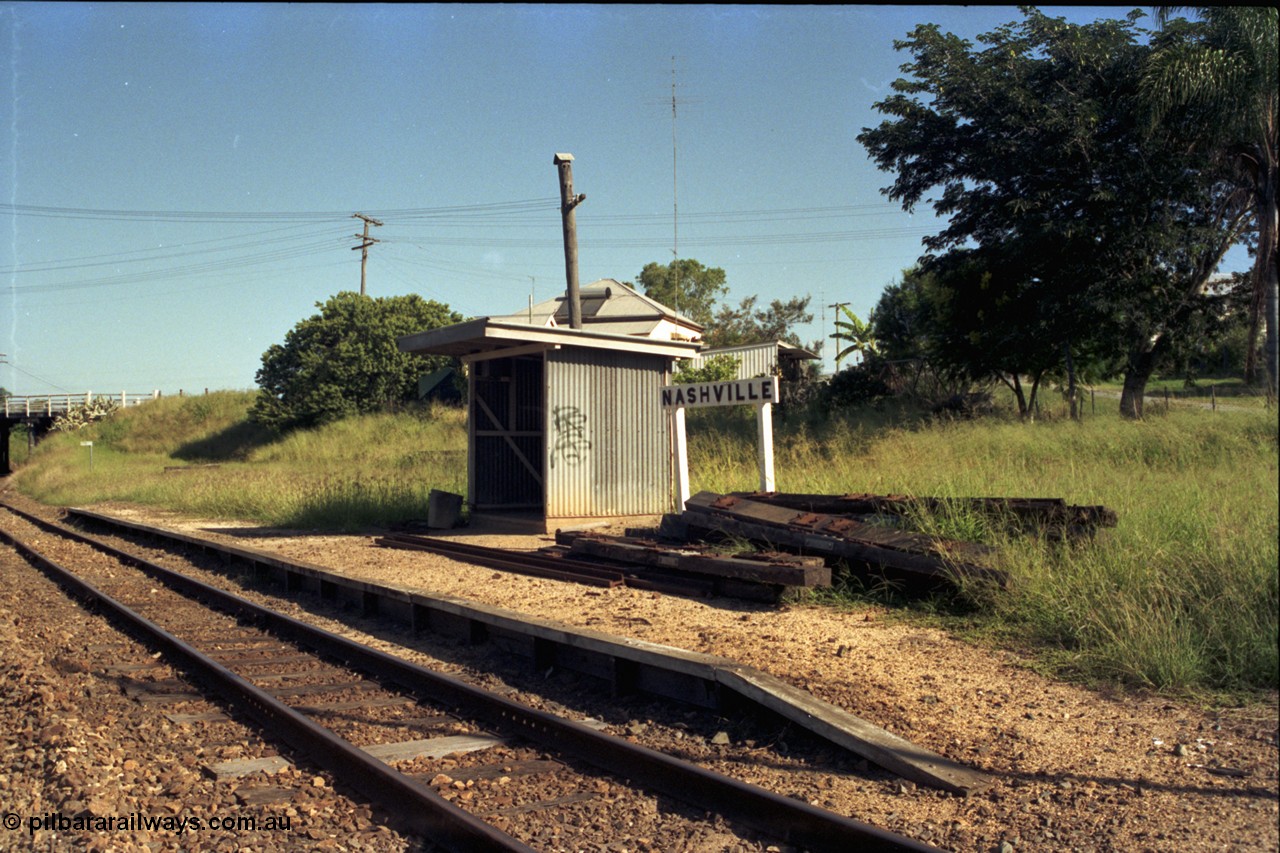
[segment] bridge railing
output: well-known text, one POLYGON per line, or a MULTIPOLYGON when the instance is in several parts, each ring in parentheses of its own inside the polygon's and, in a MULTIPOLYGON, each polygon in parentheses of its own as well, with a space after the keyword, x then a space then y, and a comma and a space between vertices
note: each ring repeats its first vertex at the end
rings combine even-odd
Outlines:
POLYGON ((115 402, 122 408, 139 404, 146 401, 160 398, 160 391, 156 391, 138 393, 121 391, 117 394, 97 394, 90 392, 78 394, 16 396, 5 397, 3 401, 4 417, 50 416, 67 412, 78 407, 90 405, 96 400, 109 400, 115 402))

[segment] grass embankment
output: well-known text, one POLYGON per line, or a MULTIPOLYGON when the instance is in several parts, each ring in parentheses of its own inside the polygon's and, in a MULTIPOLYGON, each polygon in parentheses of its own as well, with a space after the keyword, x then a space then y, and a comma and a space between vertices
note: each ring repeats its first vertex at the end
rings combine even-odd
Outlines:
POLYGON ((428 494, 432 487, 459 493, 465 491, 465 429, 461 412, 442 408, 426 418, 411 414, 380 415, 351 419, 316 430, 275 437, 245 420, 254 395, 249 392, 220 392, 198 397, 168 397, 127 410, 76 434, 51 434, 15 476, 21 490, 40 500, 59 505, 122 501, 170 509, 200 517, 241 519, 273 526, 351 531, 396 520, 424 517, 428 494), (88 449, 79 445, 81 440, 95 440, 91 472, 88 449))
MULTIPOLYGON (((1001 418, 929 425, 878 412, 821 423, 779 422, 775 432, 778 489, 827 493, 866 492, 948 496, 1061 497, 1074 504, 1103 504, 1119 513, 1120 525, 1093 540, 1069 545, 1003 534, 975 516, 925 519, 937 532, 1000 544, 999 566, 1014 578, 1009 591, 969 590, 962 617, 944 616, 950 624, 1036 650, 1045 665, 1070 676, 1180 690, 1236 692, 1277 687, 1278 551, 1277 423, 1275 415, 1264 411, 1175 410, 1135 424, 1103 412, 1080 423, 1059 420, 1028 424, 1001 418)), ((424 515, 428 490, 465 491, 465 428, 459 411, 365 417, 277 439, 262 433, 243 420, 252 395, 226 392, 203 397, 163 399, 123 413, 83 433, 50 437, 14 477, 24 492, 55 505, 125 500, 207 517, 242 518, 276 526, 347 530, 424 515), (95 439, 94 471, 89 471, 86 439, 95 439), (215 463, 217 467, 165 469, 215 463)), ((690 423, 693 489, 742 490, 757 487, 754 420, 728 409, 690 423)), ((860 593, 845 587, 827 600, 846 601, 860 593)))

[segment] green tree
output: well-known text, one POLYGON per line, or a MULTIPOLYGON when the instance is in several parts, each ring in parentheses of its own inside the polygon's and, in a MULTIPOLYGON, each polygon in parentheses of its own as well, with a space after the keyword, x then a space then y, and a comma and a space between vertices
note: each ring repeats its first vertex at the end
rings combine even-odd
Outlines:
POLYGON ((924 293, 923 274, 918 265, 904 270, 900 280, 885 287, 876 305, 869 314, 868 322, 879 353, 888 362, 926 358, 929 337, 934 325, 932 307, 924 293))
POLYGON ((674 310, 705 327, 712 323, 717 301, 728 293, 725 271, 721 268, 707 267, 694 259, 675 259, 668 266, 650 262, 642 270, 637 280, 647 296, 674 310))
POLYGON ((1189 328, 1173 344, 1159 361, 1157 368, 1164 378, 1181 377, 1189 384, 1204 376, 1242 374, 1246 358, 1246 343, 1250 329, 1250 312, 1253 283, 1252 274, 1237 273, 1215 281, 1205 295, 1214 302, 1214 309, 1201 314, 1189 328))
POLYGON ((944 321, 940 313, 939 290, 935 277, 917 265, 903 271, 900 280, 887 285, 870 314, 871 334, 876 342, 877 353, 865 364, 839 372, 846 373, 870 365, 872 369, 862 371, 868 378, 874 373, 880 380, 891 379, 895 392, 923 400, 936 400, 949 397, 964 390, 970 380, 941 350, 938 344, 944 321))
POLYGON ((811 296, 795 297, 785 301, 775 299, 765 308, 757 308, 758 298, 753 295, 743 299, 737 307, 725 305, 718 309, 704 334, 705 342, 712 347, 724 347, 780 340, 786 341, 800 347, 805 346, 793 329, 797 326, 812 322, 814 316, 807 310, 811 296))
POLYGON ((1140 417, 1143 390, 1161 350, 1207 304, 1199 297, 1226 250, 1239 238, 1240 210, 1230 204, 1222 178, 1178 139, 1179 123, 1170 120, 1153 133, 1142 127, 1139 86, 1149 49, 1136 22, 1142 13, 1080 26, 1025 9, 1023 19, 980 36, 981 48, 928 24, 894 46, 913 55, 903 69, 914 77, 894 82, 895 93, 875 107, 892 118, 858 136, 881 168, 896 173, 896 181, 883 191, 909 210, 936 189, 930 203, 950 224, 927 241, 923 269, 940 277, 943 298, 933 300, 948 320, 942 347, 935 339, 934 356, 949 357, 972 376, 985 369, 1013 375, 1048 370, 1047 352, 1070 368, 1073 351, 1124 354, 1126 376, 1121 411, 1140 417))
POLYGON ((704 342, 711 347, 722 347, 784 339, 797 346, 804 346, 793 328, 813 320, 808 308, 810 296, 773 301, 766 307, 758 307, 758 296, 745 297, 736 307, 719 301, 729 293, 725 271, 716 267, 707 267, 695 259, 677 259, 667 265, 648 263, 637 278, 646 295, 702 325, 704 342))
POLYGON ((994 379, 1006 385, 1014 395, 1021 418, 1032 418, 1038 393, 1046 374, 1059 362, 1059 351, 1048 328, 1052 322, 1046 311, 1050 303, 1035 278, 1009 266, 1007 255, 1001 250, 994 251, 955 249, 930 261, 925 274, 925 291, 930 303, 933 322, 930 350, 935 362, 940 361, 954 374, 975 381, 994 379))
POLYGON ((999 266, 999 260, 977 250, 953 250, 905 271, 900 283, 887 287, 872 314, 874 321, 871 331, 884 355, 911 378, 911 388, 917 393, 931 390, 935 396, 952 397, 973 384, 999 380, 1012 391, 1022 417, 1032 417, 1041 384, 1047 373, 1058 363, 1060 351, 1043 332, 1047 321, 1036 285, 1014 269, 999 266))
POLYGON ((1186 138, 1209 152, 1229 169, 1235 182, 1252 207, 1257 235, 1246 371, 1251 374, 1254 346, 1260 325, 1265 325, 1265 362, 1272 394, 1277 390, 1277 144, 1278 55, 1277 42, 1278 17, 1276 7, 1209 6, 1192 8, 1201 20, 1192 24, 1181 18, 1173 20, 1178 7, 1158 7, 1157 16, 1166 29, 1156 38, 1143 80, 1143 93, 1155 124, 1172 112, 1181 112, 1194 119, 1186 138))
POLYGON ((252 420, 276 430, 313 427, 357 414, 375 411, 414 398, 418 376, 450 363, 443 357, 423 358, 399 351, 398 337, 462 321, 462 317, 444 305, 415 295, 372 298, 345 291, 317 305, 321 312, 301 321, 287 334, 283 344, 272 344, 264 354, 256 379, 260 390, 251 412, 252 420))
POLYGON ((731 381, 737 378, 741 360, 729 354, 723 353, 707 358, 702 366, 697 368, 690 366, 690 361, 683 361, 677 366, 672 378, 672 384, 684 384, 731 381))

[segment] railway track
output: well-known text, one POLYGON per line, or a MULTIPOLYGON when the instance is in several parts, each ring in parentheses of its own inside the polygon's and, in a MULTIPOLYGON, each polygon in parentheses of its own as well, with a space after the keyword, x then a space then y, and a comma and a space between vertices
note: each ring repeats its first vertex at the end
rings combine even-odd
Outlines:
POLYGON ((727 777, 483 689, 315 627, 62 526, 3 505, 2 537, 63 587, 143 637, 185 674, 188 683, 140 682, 140 691, 181 696, 197 686, 205 696, 258 722, 264 739, 279 742, 397 817, 404 828, 450 850, 589 849, 624 839, 609 814, 630 811, 636 801, 661 814, 664 839, 645 838, 658 849, 670 849, 710 822, 737 836, 743 849, 762 849, 778 842, 809 850, 929 850, 927 845, 727 777), (61 560, 74 566, 58 565, 30 540, 51 536, 76 543, 61 560))

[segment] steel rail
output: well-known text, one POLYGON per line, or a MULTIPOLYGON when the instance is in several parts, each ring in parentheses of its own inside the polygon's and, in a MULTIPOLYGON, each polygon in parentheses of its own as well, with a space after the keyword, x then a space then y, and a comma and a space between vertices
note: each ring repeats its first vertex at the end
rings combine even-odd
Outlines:
MULTIPOLYGON (((391 681, 431 702, 461 707, 498 728, 515 731, 534 742, 697 807, 723 815, 774 838, 815 851, 937 851, 935 847, 723 775, 546 712, 533 709, 499 695, 281 614, 113 547, 90 536, 44 520, 0 503, 11 511, 52 532, 79 540, 134 566, 175 589, 210 602, 238 616, 251 616, 268 629, 293 638, 317 651, 391 681)), ((262 693, 264 701, 276 701, 262 693)))
POLYGON ((398 771, 321 726, 81 578, 2 529, 0 538, 78 597, 94 604, 138 631, 165 652, 170 661, 194 676, 216 686, 220 697, 236 706, 369 798, 396 815, 410 829, 450 849, 464 851, 483 849, 530 853, 534 850, 439 796, 435 791, 398 771))

